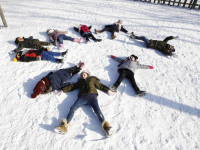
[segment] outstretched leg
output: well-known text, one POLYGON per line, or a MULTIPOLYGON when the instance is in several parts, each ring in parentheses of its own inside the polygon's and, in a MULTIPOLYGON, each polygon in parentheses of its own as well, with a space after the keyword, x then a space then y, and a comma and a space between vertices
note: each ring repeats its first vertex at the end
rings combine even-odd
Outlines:
POLYGON ((131 83, 132 86, 136 94, 137 93, 140 91, 140 90, 137 85, 134 77, 134 73, 130 71, 129 71, 127 75, 127 77, 131 83))
POLYGON ((53 62, 57 62, 57 58, 52 57, 55 56, 61 56, 61 53, 57 52, 55 52, 43 51, 42 54, 42 60, 49 60, 53 62))

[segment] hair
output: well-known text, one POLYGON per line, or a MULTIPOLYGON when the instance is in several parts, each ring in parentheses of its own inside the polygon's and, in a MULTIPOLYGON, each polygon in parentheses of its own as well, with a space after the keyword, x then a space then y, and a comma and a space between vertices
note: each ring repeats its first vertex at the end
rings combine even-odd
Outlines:
POLYGON ((17 44, 19 44, 18 38, 19 38, 18 36, 15 40, 15 44, 19 45, 17 44))
POLYGON ((83 73, 86 73, 88 77, 90 77, 89 73, 84 71, 81 73, 81 79, 83 77, 83 73))

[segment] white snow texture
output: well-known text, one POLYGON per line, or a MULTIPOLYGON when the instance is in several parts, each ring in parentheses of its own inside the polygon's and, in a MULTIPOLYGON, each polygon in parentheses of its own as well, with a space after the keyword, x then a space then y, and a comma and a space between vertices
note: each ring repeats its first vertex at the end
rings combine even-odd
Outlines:
MULTIPOLYGON (((1 85, 0 90, 0 150, 7 150, 123 150, 191 150, 200 149, 200 82, 200 11, 177 7, 125 0, 45 0, 7 0, 1 0, 1 6, 4 12, 8 27, 4 28, 2 22, 0 31, 1 59, 0 64, 1 68, 0 81, 1 85), (76 111, 66 135, 61 135, 54 132, 54 128, 59 125, 62 118, 66 117, 72 104, 77 100, 78 90, 57 96, 53 92, 47 95, 41 95, 34 100, 30 97, 37 82, 51 71, 72 67, 80 61, 84 61, 89 69, 91 74, 99 78, 102 83, 109 87, 117 80, 119 74, 117 71, 118 62, 110 58, 111 55, 124 58, 132 54, 137 55, 141 64, 152 65, 154 69, 137 70, 135 74, 135 78, 139 88, 147 92, 146 96, 140 98, 135 97, 135 93, 129 81, 126 79, 121 83, 115 96, 110 96, 106 93, 99 91, 98 101, 105 118, 111 125, 115 132, 113 136, 109 138, 105 138, 105 134, 101 128, 101 124, 92 109, 88 106, 81 107, 76 111), (75 38, 80 38, 79 34, 72 29, 76 26, 80 24, 93 25, 91 30, 95 37, 102 39, 102 42, 95 42, 91 39, 91 43, 86 44, 85 38, 80 44, 68 41, 64 41, 64 46, 70 50, 64 64, 59 64, 48 61, 26 62, 13 62, 14 55, 7 54, 18 46, 14 43, 15 37, 28 37, 32 36, 42 41, 50 41, 45 31, 50 28, 57 29, 63 31, 69 31, 68 35, 75 38), (168 42, 175 47, 178 58, 169 58, 165 56, 160 52, 153 49, 147 49, 144 43, 140 41, 129 39, 129 35, 122 32, 116 34, 117 38, 111 41, 111 35, 108 31, 100 34, 95 34, 94 29, 101 30, 106 24, 112 24, 120 19, 123 20, 123 25, 131 34, 132 30, 136 35, 145 36, 150 39, 162 40, 168 36, 179 36, 179 38, 171 40, 168 42)), ((76 82, 80 76, 80 73, 71 78, 70 82, 76 82)), ((51 46, 52 51, 61 52, 57 47, 51 46)))

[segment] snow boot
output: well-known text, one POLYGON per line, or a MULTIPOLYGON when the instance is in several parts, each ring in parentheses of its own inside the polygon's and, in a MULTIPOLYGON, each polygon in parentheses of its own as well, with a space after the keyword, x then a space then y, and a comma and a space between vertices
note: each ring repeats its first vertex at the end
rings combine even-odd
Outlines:
POLYGON ((82 36, 79 40, 79 38, 74 38, 73 42, 75 42, 80 43, 82 39, 82 36))
POLYGON ((130 36, 131 39, 135 39, 137 37, 133 34, 135 33, 133 31, 130 36))
POLYGON ((95 28, 95 33, 98 34, 99 33, 100 35, 101 31, 97 31, 95 28))
POLYGON ((97 39, 94 41, 99 42, 103 41, 101 40, 103 39, 97 39))
POLYGON ((64 63, 64 60, 62 59, 57 59, 57 63, 64 63))
POLYGON ((146 95, 146 92, 144 91, 140 91, 136 92, 136 95, 134 96, 139 97, 146 95))
POLYGON ((117 92, 117 87, 116 87, 113 85, 112 84, 109 88, 111 91, 116 92, 117 92))
POLYGON ((67 130, 70 125, 69 122, 68 124, 66 118, 65 118, 61 120, 61 126, 59 126, 55 127, 54 131, 57 133, 62 134, 63 135, 67 133, 67 130))
POLYGON ((115 39, 116 37, 116 35, 113 35, 111 39, 115 39))
POLYGON ((59 44, 60 46, 59 50, 60 49, 61 50, 65 50, 65 48, 63 44, 59 44))
POLYGON ((90 43, 91 41, 90 40, 86 40, 86 43, 90 43))
POLYGON ((61 56, 65 56, 68 52, 68 50, 67 48, 65 52, 61 52, 61 56))
POLYGON ((110 129, 112 128, 108 122, 104 120, 102 123, 102 129, 105 133, 106 131, 106 134, 108 137, 112 135, 113 131, 110 129))

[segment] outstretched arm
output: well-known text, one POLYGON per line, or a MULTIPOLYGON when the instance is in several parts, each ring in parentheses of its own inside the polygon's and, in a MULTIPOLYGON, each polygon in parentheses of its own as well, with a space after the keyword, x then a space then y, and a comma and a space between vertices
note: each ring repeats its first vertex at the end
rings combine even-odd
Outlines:
POLYGON ((63 88, 62 87, 62 91, 66 93, 70 91, 72 91, 78 88, 78 81, 77 83, 71 84, 63 88))
POLYGON ((128 32, 125 28, 124 29, 122 25, 121 30, 122 32, 127 33, 128 32))
POLYGON ((78 32, 78 28, 74 27, 74 30, 78 32))
POLYGON ((137 67, 137 69, 154 69, 153 66, 146 65, 140 64, 138 64, 137 67))
POLYGON ((166 37, 163 41, 165 42, 169 42, 168 41, 173 39, 173 36, 168 36, 170 37, 166 37))
POLYGON ((119 62, 123 61, 124 60, 113 55, 109 55, 112 56, 110 57, 119 62))

